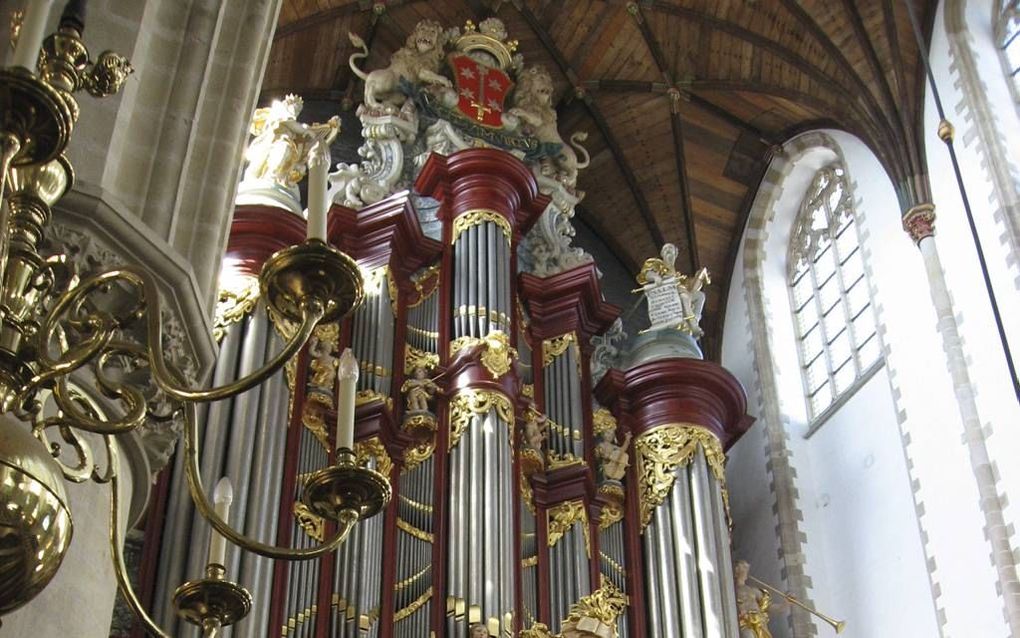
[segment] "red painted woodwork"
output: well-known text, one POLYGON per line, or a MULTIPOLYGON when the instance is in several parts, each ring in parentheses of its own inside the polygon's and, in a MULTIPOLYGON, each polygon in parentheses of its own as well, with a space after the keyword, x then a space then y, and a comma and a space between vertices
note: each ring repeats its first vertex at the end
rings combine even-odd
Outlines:
POLYGON ((393 194, 376 203, 357 210, 335 205, 330 209, 327 228, 327 236, 330 242, 348 254, 367 270, 389 265, 396 279, 405 279, 420 268, 434 262, 438 257, 442 248, 441 243, 424 235, 411 201, 409 190, 393 194))
POLYGON ((288 210, 269 206, 255 205, 238 205, 235 210, 225 255, 227 262, 240 273, 258 276, 266 259, 279 250, 304 241, 306 237, 306 224, 304 219, 288 210))
POLYGON ((586 263, 548 277, 538 277, 529 273, 520 274, 519 287, 522 300, 526 303, 531 319, 530 329, 538 340, 551 338, 573 331, 577 332, 582 349, 590 348, 590 337, 606 332, 620 314, 620 308, 604 300, 601 292, 595 263, 586 263))
POLYGON ((725 450, 734 444, 755 420, 746 413, 746 395, 738 380, 724 368, 716 363, 687 358, 666 358, 643 363, 624 371, 611 369, 595 388, 596 397, 602 405, 613 406, 614 413, 624 412, 633 417, 634 436, 638 436, 653 427, 669 423, 691 423, 707 428, 717 435, 725 450))
POLYGON ((493 210, 507 218, 518 239, 528 232, 548 205, 551 199, 539 193, 538 186, 531 169, 507 152, 491 149, 467 149, 445 156, 431 154, 415 182, 415 189, 421 194, 435 198, 443 204, 439 214, 440 220, 449 221, 468 211, 479 209, 493 210))

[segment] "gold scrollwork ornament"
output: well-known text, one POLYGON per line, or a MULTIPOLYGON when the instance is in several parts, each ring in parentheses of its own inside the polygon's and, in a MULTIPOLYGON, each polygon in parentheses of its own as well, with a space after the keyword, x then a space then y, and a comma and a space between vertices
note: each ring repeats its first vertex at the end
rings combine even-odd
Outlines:
POLYGON ((449 449, 453 449, 457 444, 474 416, 487 414, 490 410, 495 410, 498 417, 506 423, 512 433, 514 424, 514 413, 510 400, 501 393, 489 390, 467 389, 457 394, 450 403, 450 432, 449 449))
POLYGON ((568 501, 557 505, 547 511, 548 521, 548 547, 554 547, 565 534, 577 523, 581 524, 585 542, 585 546, 589 556, 591 552, 590 533, 588 521, 587 509, 582 501, 568 501))
POLYGON ((712 472, 721 487, 725 485, 725 456, 718 438, 710 431, 700 426, 689 424, 672 424, 660 426, 643 434, 635 441, 640 500, 641 528, 642 532, 650 522, 655 508, 662 504, 670 493, 676 479, 675 470, 690 463, 699 447, 704 450, 705 457, 712 472))
POLYGON ((501 229, 508 244, 511 242, 512 234, 512 229, 510 223, 506 217, 494 211, 486 209, 477 209, 465 213, 459 216, 454 220, 451 244, 455 244, 461 233, 472 227, 486 222, 490 222, 496 224, 501 229))

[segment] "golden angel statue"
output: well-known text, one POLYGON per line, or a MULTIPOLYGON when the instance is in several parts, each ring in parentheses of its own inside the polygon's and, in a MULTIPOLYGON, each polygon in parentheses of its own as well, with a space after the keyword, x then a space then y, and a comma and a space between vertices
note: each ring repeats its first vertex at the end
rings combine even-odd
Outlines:
POLYGON ((296 186, 306 173, 309 153, 315 148, 328 147, 339 132, 340 124, 338 116, 332 117, 328 122, 309 125, 296 121, 304 105, 301 96, 289 94, 282 100, 276 100, 268 107, 256 109, 249 132, 254 136, 245 153, 247 164, 242 183, 270 182, 287 191, 296 192, 296 186))
POLYGON ((637 282, 641 287, 632 291, 644 293, 647 298, 650 327, 644 331, 664 329, 677 329, 697 338, 704 334, 699 325, 705 302, 704 286, 711 283, 707 269, 703 267, 691 276, 678 273, 675 266, 678 250, 674 244, 666 243, 661 250, 661 256, 646 259, 637 277, 637 282))

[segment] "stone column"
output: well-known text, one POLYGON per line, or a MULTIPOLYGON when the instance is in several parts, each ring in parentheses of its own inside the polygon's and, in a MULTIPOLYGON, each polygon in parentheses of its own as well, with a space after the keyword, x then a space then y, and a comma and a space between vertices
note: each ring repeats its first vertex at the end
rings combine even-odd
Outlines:
POLYGON ((738 636, 730 547, 730 535, 724 469, 724 450, 734 443, 754 420, 746 414, 746 397, 738 381, 719 365, 694 359, 669 357, 646 360, 624 371, 610 370, 596 388, 596 397, 635 433, 633 460, 628 477, 628 560, 641 567, 644 578, 629 578, 633 605, 646 610, 644 618, 631 618, 631 635, 652 635, 667 638, 690 636, 738 636))
POLYGON ((903 227, 917 245, 924 260, 930 292, 937 319, 937 329, 942 339, 943 347, 964 429, 964 437, 980 497, 979 504, 985 520, 985 535, 991 546, 991 558, 999 579, 999 589, 1003 598, 1006 619, 1014 635, 1020 635, 1020 584, 1014 550, 1003 514, 1004 503, 997 487, 994 468, 989 456, 987 445, 975 399, 975 389, 970 377, 959 328, 935 239, 935 205, 924 202, 909 209, 903 216, 903 227))
POLYGON ((439 429, 437 475, 437 519, 446 523, 439 528, 434 564, 436 588, 444 607, 433 610, 433 630, 444 636, 467 637, 470 625, 483 623, 491 635, 515 634, 520 629, 518 592, 519 570, 518 470, 515 449, 518 382, 514 368, 516 327, 511 320, 516 308, 516 249, 519 241, 547 206, 530 170, 510 154, 494 150, 465 150, 446 157, 433 155, 425 164, 415 184, 419 193, 441 200, 440 218, 444 221, 445 319, 439 333, 452 337, 447 353, 441 350, 441 360, 448 365, 449 427, 439 429))

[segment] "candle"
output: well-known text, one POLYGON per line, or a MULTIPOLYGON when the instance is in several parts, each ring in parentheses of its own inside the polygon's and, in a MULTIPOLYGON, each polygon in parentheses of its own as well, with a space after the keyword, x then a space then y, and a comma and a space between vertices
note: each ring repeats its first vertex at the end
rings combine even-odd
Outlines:
POLYGON ((40 51, 45 34, 46 26, 53 0, 28 0, 13 60, 12 66, 19 66, 35 72, 40 51))
POLYGON ((308 205, 307 218, 307 239, 313 239, 326 240, 327 217, 327 174, 330 162, 329 147, 321 142, 317 142, 311 150, 309 160, 308 205))
POLYGON ((354 421, 356 386, 359 376, 359 367, 358 362, 350 348, 346 348, 340 357, 338 375, 340 381, 339 396, 337 411, 337 423, 336 444, 338 449, 342 448, 353 449, 354 439, 354 421))
MULTIPOLYGON (((217 484, 214 491, 213 499, 216 515, 224 521, 228 522, 230 508, 233 498, 232 485, 228 477, 223 477, 217 484)), ((211 534, 208 558, 208 563, 225 566, 226 539, 214 529, 211 534)))

